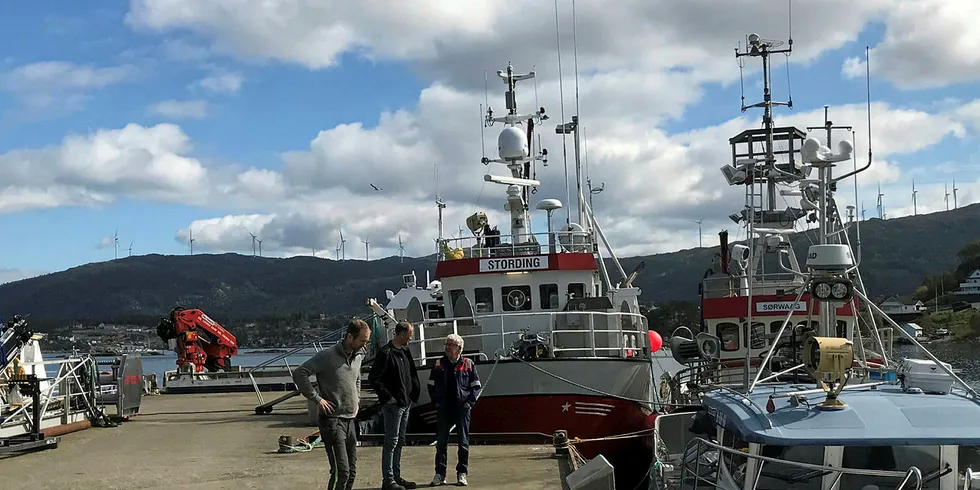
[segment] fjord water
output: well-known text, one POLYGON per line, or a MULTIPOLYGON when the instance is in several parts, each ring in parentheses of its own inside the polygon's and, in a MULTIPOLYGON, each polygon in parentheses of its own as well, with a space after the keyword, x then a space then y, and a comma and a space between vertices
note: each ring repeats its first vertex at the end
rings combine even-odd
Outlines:
MULTIPOLYGON (((163 355, 141 355, 144 374, 156 373, 158 383, 162 385, 164 371, 176 370, 176 354, 172 351, 161 351, 163 355)), ((280 356, 286 352, 293 350, 292 348, 284 348, 282 353, 254 352, 255 350, 263 351, 268 349, 240 349, 238 355, 232 357, 232 365, 237 365, 245 368, 257 365, 269 360, 280 356)), ((311 357, 316 351, 312 348, 306 348, 276 362, 271 366, 285 366, 287 362, 291 368, 295 368, 311 357)), ((100 357, 95 358, 100 361, 112 361, 115 357, 100 357)))
MULTIPOLYGON (((973 342, 959 341, 948 341, 926 344, 926 348, 942 361, 951 363, 961 378, 976 389, 980 389, 980 357, 976 353, 979 344, 973 342)), ((142 356, 144 373, 156 373, 158 382, 162 384, 163 372, 176 369, 176 354, 171 351, 163 351, 162 355, 142 356)), ((260 349, 241 349, 238 355, 232 358, 232 363, 243 367, 254 366, 283 354, 281 353, 253 352, 260 349)), ((316 351, 312 348, 307 348, 290 355, 274 364, 280 367, 287 363, 294 368, 311 357, 316 351)), ((917 347, 910 345, 894 345, 893 355, 896 359, 909 358, 927 358, 917 347)), ((97 357, 101 361, 113 360, 113 357, 97 357)), ((50 359, 57 354, 48 355, 50 359)), ((293 350, 286 347, 285 351, 293 350)))

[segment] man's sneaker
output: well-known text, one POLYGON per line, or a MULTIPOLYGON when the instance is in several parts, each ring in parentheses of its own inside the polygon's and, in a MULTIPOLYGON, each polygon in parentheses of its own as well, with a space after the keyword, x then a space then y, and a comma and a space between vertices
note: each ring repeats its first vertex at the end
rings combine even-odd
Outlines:
POLYGON ((382 490, 406 490, 406 487, 396 482, 397 483, 386 484, 382 486, 382 490))
POLYGON ((465 473, 458 473, 457 476, 457 485, 460 486, 466 486, 468 485, 467 476, 465 473))
POLYGON ((417 488, 417 484, 414 482, 408 481, 402 478, 398 478, 397 483, 406 489, 410 490, 415 489, 417 488))
POLYGON ((435 474, 430 484, 430 486, 435 486, 444 485, 445 483, 445 476, 437 474, 435 474))

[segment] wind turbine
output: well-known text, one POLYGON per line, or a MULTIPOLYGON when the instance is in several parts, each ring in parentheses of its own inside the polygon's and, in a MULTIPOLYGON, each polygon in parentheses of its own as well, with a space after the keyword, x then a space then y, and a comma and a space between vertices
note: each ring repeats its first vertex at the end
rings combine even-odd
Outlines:
POLYGON ((402 238, 400 234, 398 236, 399 250, 400 262, 403 263, 404 261, 404 257, 405 247, 404 249, 402 238))
POLYGON ((912 197, 913 211, 913 215, 917 215, 917 205, 916 198, 917 192, 915 188, 914 178, 912 181, 912 197))
POLYGON ((340 242, 341 260, 346 260, 345 251, 345 246, 346 240, 344 237, 342 228, 339 229, 340 238, 340 242))
POLYGON ((117 228, 114 234, 114 259, 118 259, 118 230, 117 228))
POLYGON ((192 228, 189 228, 189 241, 190 255, 193 255, 193 244, 195 240, 193 237, 193 232, 192 228))
POLYGON ((131 243, 128 249, 128 256, 132 257, 131 256, 132 254, 132 250, 134 242, 132 240, 131 243))
POLYGON ((703 218, 700 219, 695 221, 694 222, 698 224, 699 236, 699 248, 703 248, 702 239, 702 226, 703 218))
POLYGON ((945 195, 944 199, 945 203, 946 211, 950 210, 949 209, 949 198, 950 194, 948 188, 948 183, 944 183, 945 195))
POLYGON ((258 256, 261 257, 262 255, 262 241, 263 240, 255 238, 258 244, 258 256))
POLYGON ((256 254, 256 242, 257 238, 256 235, 250 232, 249 233, 252 239, 253 255, 254 257, 256 254))
POLYGON ((884 219, 883 200, 882 202, 883 195, 881 192, 880 183, 879 181, 878 186, 877 205, 879 217, 880 219, 884 219))
POLYGON ((861 207, 861 220, 865 220, 866 218, 866 210, 862 200, 861 207))
POLYGON ((365 249, 365 260, 369 262, 369 246, 370 240, 368 239, 364 239, 365 249))
POLYGON ((953 193, 954 205, 954 209, 958 209, 957 202, 957 190, 958 190, 955 183, 955 179, 953 179, 953 190, 952 188, 953 193))

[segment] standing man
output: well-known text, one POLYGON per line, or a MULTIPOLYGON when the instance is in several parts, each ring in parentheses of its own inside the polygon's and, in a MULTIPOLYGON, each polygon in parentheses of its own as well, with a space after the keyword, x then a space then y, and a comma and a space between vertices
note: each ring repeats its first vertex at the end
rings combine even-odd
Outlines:
POLYGON ((481 384, 473 360, 461 356, 464 343, 462 338, 456 334, 449 334, 445 342, 445 354, 432 368, 427 386, 430 397, 437 409, 437 435, 435 465, 435 472, 431 486, 446 484, 447 456, 447 448, 450 429, 454 424, 457 428, 458 444, 456 472, 458 485, 467 486, 470 413, 480 394, 481 384))
POLYGON ((395 326, 393 339, 380 349, 373 363, 369 378, 371 384, 377 394, 379 403, 382 407, 385 435, 382 457, 383 490, 403 490, 416 488, 416 483, 402 479, 400 466, 402 449, 404 445, 410 410, 413 404, 417 402, 420 394, 420 384, 415 363, 408 346, 413 337, 414 328, 408 321, 402 321, 395 326))
POLYGON ((319 411, 318 423, 330 465, 330 478, 327 490, 352 490, 356 473, 356 419, 360 398, 360 373, 366 345, 370 338, 370 328, 364 320, 354 319, 348 325, 344 338, 333 346, 317 353, 294 371, 293 380, 298 390, 308 399, 317 402, 319 411), (309 377, 315 374, 318 387, 314 392, 309 377))

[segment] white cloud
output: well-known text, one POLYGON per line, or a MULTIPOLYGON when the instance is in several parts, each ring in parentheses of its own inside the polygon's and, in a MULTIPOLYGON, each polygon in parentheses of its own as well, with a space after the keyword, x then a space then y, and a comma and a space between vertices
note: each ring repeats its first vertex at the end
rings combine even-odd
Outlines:
POLYGON ((234 72, 220 72, 208 76, 193 83, 190 88, 200 88, 214 93, 227 94, 233 94, 239 91, 244 81, 244 77, 240 73, 234 72))
POLYGON ((148 109, 150 113, 159 116, 172 119, 183 119, 187 118, 196 119, 201 119, 207 117, 208 109, 208 102, 201 100, 190 100, 186 101, 166 100, 151 105, 148 109))
MULTIPOLYGON (((920 0, 895 2, 884 17, 887 26, 883 40, 871 50, 871 66, 873 74, 880 73, 899 88, 913 89, 941 87, 956 83, 969 82, 980 80, 980 32, 976 31, 974 18, 980 17, 980 3, 973 0, 920 0)), ((843 71, 847 77, 865 76, 865 60, 847 59, 843 71)))
POLYGON ((46 61, 21 66, 7 72, 4 77, 4 87, 8 90, 20 92, 77 90, 100 88, 129 79, 135 75, 137 71, 135 67, 128 65, 98 68, 91 66, 83 66, 61 61, 46 61))
MULTIPOLYGON (((292 254, 335 249, 340 226, 346 229, 348 257, 363 258, 363 239, 370 240, 373 257, 397 254, 397 234, 402 233, 409 255, 431 254, 436 233, 434 162, 439 162, 439 191, 448 201, 445 232, 450 236, 472 211, 487 211, 493 223, 507 230, 506 217, 501 211, 505 188, 483 182, 483 174, 504 172, 498 163, 486 168, 477 162, 480 150, 473 107, 480 95, 462 92, 437 84, 422 91, 416 110, 384 114, 374 128, 353 122, 318 133, 307 151, 286 152, 281 172, 252 170, 237 177, 235 186, 280 199, 262 215, 234 215, 192 223, 197 246, 202 250, 248 251, 252 241, 239 222, 251 219, 253 232, 263 237, 265 254, 292 254), (198 224, 211 228, 208 234, 198 231, 198 224), (374 192, 371 182, 384 190, 374 192)), ((704 240, 710 245, 717 230, 731 227, 725 216, 741 208, 743 188, 725 186, 719 167, 730 159, 729 137, 759 123, 746 115, 715 126, 673 135, 645 124, 646 114, 623 112, 614 95, 620 87, 612 86, 601 96, 612 101, 605 109, 597 105, 590 120, 587 145, 589 170, 595 186, 604 181, 607 189, 593 198, 604 231, 619 254, 630 255, 674 250, 697 245, 696 220, 703 218, 704 240)), ((860 176, 863 199, 873 203, 877 183, 882 182, 888 209, 893 186, 902 186, 909 177, 893 159, 934 145, 946 137, 962 137, 967 134, 958 112, 924 112, 875 103, 875 163, 860 176)), ((531 202, 550 197, 565 198, 560 139, 554 135, 555 118, 537 129, 550 153, 549 167, 536 167, 542 186, 531 202)), ((824 117, 822 108, 778 117, 777 125, 818 126, 824 117)), ((866 120, 863 104, 833 107, 830 117, 841 125, 866 120)), ((865 133, 863 129, 856 132, 858 164, 867 162, 861 143, 865 133)), ((494 157, 494 139, 501 126, 495 125, 487 133, 488 151, 494 157)), ((853 201, 848 179, 839 195, 842 206, 853 201)), ((544 227, 543 213, 531 211, 536 230, 544 227)), ((518 107, 535 107, 526 99, 534 96, 526 88, 518 107)), ((556 214, 557 222, 564 222, 565 209, 556 214)), ((852 164, 844 163, 837 175, 849 170, 852 164)), ((176 239, 186 242, 186 229, 176 239)), ((541 91, 541 101, 552 100, 541 91)), ((540 85, 552 89, 553 81, 540 85)), ((923 196, 929 184, 923 180, 923 196)))
POLYGON ((34 117, 72 113, 82 108, 92 91, 134 79, 140 71, 133 65, 124 65, 104 67, 96 67, 88 65, 79 65, 62 61, 43 61, 19 66, 0 74, 0 89, 14 94, 21 103, 27 116, 34 117))
MULTIPOLYGON (((215 49, 247 59, 280 60, 316 69, 334 66, 346 52, 378 59, 419 60, 426 76, 476 88, 483 83, 480 77, 486 60, 508 60, 522 66, 536 64, 543 70, 552 70, 555 63, 555 10, 551 2, 475 1, 436 0, 427 3, 423 13, 411 2, 349 2, 337 0, 272 0, 244 9, 237 0, 134 0, 126 21, 135 28, 157 31, 187 30, 212 38, 215 49)), ((769 27, 759 33, 768 38, 786 38, 788 12, 765 1, 722 3, 705 0, 683 2, 640 0, 614 2, 579 2, 576 7, 579 60, 583 67, 605 71, 630 68, 648 73, 674 68, 694 68, 703 79, 733 79, 730 45, 747 34, 745 28, 769 27)), ((857 3, 840 0, 794 4, 796 19, 821 18, 822 23, 795 22, 793 34, 798 47, 794 59, 805 61, 854 39, 866 21, 880 14, 893 0, 871 0, 857 3)), ((566 56, 571 54, 573 35, 570 4, 563 2, 560 8, 562 43, 566 56)))
MULTIPOLYGON (((208 206, 219 200, 228 215, 194 221, 174 237, 184 244, 192 227, 196 250, 248 252, 253 246, 249 231, 260 236, 266 254, 293 254, 325 249, 331 257, 342 227, 345 231, 347 257, 363 257, 363 240, 371 240, 372 257, 395 254, 400 233, 411 255, 431 254, 436 231, 435 168, 438 164, 438 191, 448 204, 445 219, 447 236, 474 211, 485 211, 504 231, 510 227, 502 210, 505 187, 483 182, 483 174, 504 172, 500 165, 483 166, 477 109, 483 101, 484 69, 490 70, 490 103, 497 115, 504 113, 503 86, 493 73, 511 59, 518 71, 538 70, 537 84, 520 82, 518 103, 522 113, 543 105, 551 119, 535 130, 550 153, 548 165, 535 167, 542 185, 529 204, 550 196, 565 200, 562 140, 553 131, 562 118, 558 94, 553 5, 544 3, 435 1, 428 4, 424 15, 406 3, 270 0, 244 10, 237 0, 133 0, 128 22, 136 28, 164 32, 189 31, 213 44, 190 58, 197 60, 219 51, 246 59, 279 61, 318 70, 336 65, 343 54, 409 61, 432 84, 421 92, 416 107, 382 114, 375 126, 353 121, 311 134, 309 148, 286 152, 267 169, 211 168, 192 157, 189 139, 175 126, 131 127, 128 147, 118 138, 86 138, 79 157, 68 158, 56 149, 28 150, 29 162, 50 162, 51 176, 34 180, 17 173, 12 185, 25 189, 46 189, 50 182, 113 199, 122 192, 154 199, 187 202, 188 194, 175 191, 187 182, 213 190, 209 198, 189 203, 208 206), (83 169, 79 161, 95 161, 94 168, 83 169), (166 163, 169 180, 158 175, 166 163)), ((575 111, 571 24, 567 2, 563 2, 561 19, 566 120, 578 112, 587 131, 588 170, 593 183, 606 182, 606 191, 593 197, 605 233, 619 253, 628 255, 673 250, 697 244, 697 219, 703 218, 704 240, 709 245, 716 230, 733 226, 724 216, 741 208, 743 188, 725 186, 718 168, 732 157, 727 139, 741 130, 759 125, 758 111, 704 128, 673 135, 664 129, 664 121, 683 118, 691 104, 700 100, 708 82, 730 83, 738 77, 730 46, 754 29, 765 38, 785 38, 786 13, 766 2, 632 1, 577 4, 581 111, 575 111)), ((874 103, 874 166, 860 177, 861 196, 873 196, 881 180, 888 205, 900 210, 903 182, 915 172, 905 156, 951 137, 960 139, 976 129, 976 111, 946 107, 914 109, 874 103)), ((808 62, 855 39, 869 20, 888 17, 893 0, 861 2, 829 1, 794 4, 796 19, 821 18, 821 22, 794 22, 795 62, 808 62)), ((859 164, 865 161, 864 104, 833 106, 830 117, 837 123, 855 125, 859 164)), ((777 111, 778 125, 815 126, 823 122, 822 108, 797 112, 777 111)), ((192 87, 234 93, 242 81, 215 71, 192 87)), ((486 153, 493 157, 499 124, 485 131, 486 153)), ((920 196, 926 196, 937 183, 924 179, 920 196)), ((17 166, 1 165, 10 154, 0 156, 0 176, 17 166)), ((536 230, 543 226, 544 214, 533 212, 536 230)), ((857 73, 861 63, 855 59, 844 72, 857 73)), ((569 174, 575 175, 569 139, 569 174)), ((962 195, 976 191, 964 181, 962 195)))

